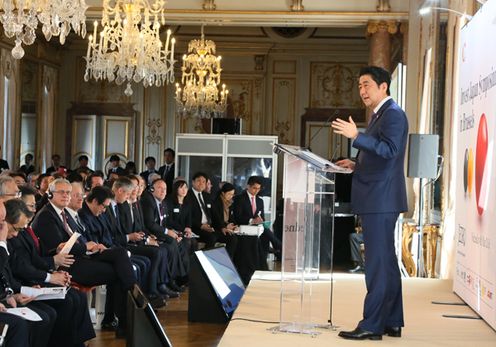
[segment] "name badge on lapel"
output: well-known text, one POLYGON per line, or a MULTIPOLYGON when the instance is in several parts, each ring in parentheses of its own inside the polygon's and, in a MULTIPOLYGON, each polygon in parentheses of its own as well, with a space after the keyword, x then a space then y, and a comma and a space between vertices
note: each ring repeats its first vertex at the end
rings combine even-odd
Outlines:
POLYGON ((179 208, 174 208, 173 211, 175 213, 179 213, 180 212, 179 208))
POLYGON ((207 208, 211 209, 209 208, 211 208, 211 204, 207 204, 207 206, 206 204, 207 208))

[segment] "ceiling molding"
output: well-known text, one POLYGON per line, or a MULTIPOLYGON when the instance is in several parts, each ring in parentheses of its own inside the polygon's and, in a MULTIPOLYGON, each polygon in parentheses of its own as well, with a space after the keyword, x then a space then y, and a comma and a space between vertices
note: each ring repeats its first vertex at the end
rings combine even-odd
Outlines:
MULTIPOLYGON (((226 26, 283 26, 306 27, 352 27, 365 25, 368 21, 372 20, 376 21, 383 20, 389 21, 394 20, 401 21, 408 20, 408 12, 363 12, 321 11, 307 11, 303 12, 281 11, 247 11, 239 10, 209 11, 201 10, 175 9, 173 10, 165 10, 165 17, 167 25, 201 25, 199 24, 226 26)), ((90 7, 86 14, 88 22, 101 18, 102 7, 90 7)))

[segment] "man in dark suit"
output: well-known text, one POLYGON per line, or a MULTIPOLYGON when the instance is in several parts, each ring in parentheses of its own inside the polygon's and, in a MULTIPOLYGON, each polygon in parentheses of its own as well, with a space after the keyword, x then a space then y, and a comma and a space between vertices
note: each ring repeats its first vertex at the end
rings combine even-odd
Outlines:
MULTIPOLYGON (((28 339, 30 331, 30 328, 27 321, 19 317, 3 312, 6 307, 0 303, 0 323, 9 325, 5 341, 5 346, 11 346, 28 347, 28 339)), ((6 245, 8 227, 6 221, 5 223, 6 212, 3 201, 0 200, 0 269, 4 268, 8 262, 9 255, 7 249, 7 243, 6 245)))
POLYGON ((146 158, 145 161, 146 170, 140 173, 141 176, 147 183, 149 175, 153 173, 158 173, 158 172, 155 168, 156 163, 156 159, 154 157, 150 156, 146 158))
POLYGON ((175 281, 182 281, 186 280, 188 274, 189 268, 187 249, 187 244, 181 242, 181 237, 173 230, 166 228, 166 216, 167 207, 165 201, 167 188, 164 180, 159 178, 151 184, 148 191, 143 193, 140 200, 142 206, 144 225, 148 232, 154 235, 162 247, 167 248, 168 264, 168 274, 169 280, 168 287, 176 291, 182 291, 181 286, 175 281))
POLYGON ((366 258, 365 275, 367 293, 364 304, 363 318, 354 331, 340 331, 339 336, 348 339, 362 339, 381 340, 383 334, 396 337, 401 337, 401 329, 404 325, 402 301, 401 278, 394 247, 394 229, 399 213, 408 210, 404 170, 404 159, 408 133, 408 122, 404 112, 391 98, 389 89, 391 81, 390 73, 380 67, 365 67, 360 71, 359 86, 360 97, 366 106, 374 112, 364 133, 359 133, 351 117, 346 121, 339 119, 333 121, 332 126, 335 132, 353 140, 353 146, 359 150, 355 163, 348 159, 337 162, 338 165, 354 170, 351 201, 353 211, 361 217, 366 258))
MULTIPOLYGON (((73 281, 85 286, 91 286, 107 284, 109 289, 107 294, 112 301, 115 312, 119 320, 119 326, 116 332, 117 337, 124 337, 126 325, 126 293, 136 282, 134 272, 126 250, 119 248, 101 250, 92 242, 85 243, 78 240, 69 252, 74 255, 75 262, 66 270, 71 274, 73 281), (87 252, 95 253, 88 257, 87 252)), ((37 214, 32 224, 33 229, 40 241, 40 246, 43 255, 54 255, 60 248, 60 244, 68 241, 73 232, 68 223, 67 213, 65 209, 69 204, 72 187, 66 179, 57 179, 50 184, 48 194, 50 201, 37 214)))
MULTIPOLYGON (((14 230, 8 241, 9 250, 11 255, 9 261, 12 273, 15 279, 25 286, 60 286, 64 287, 70 284, 70 275, 64 271, 57 271, 55 259, 51 257, 41 257, 38 253, 33 239, 25 227, 21 231, 14 230)), ((80 346, 86 341, 91 339, 95 336, 88 309, 87 298, 85 294, 75 289, 68 289, 64 299, 48 300, 43 303, 53 308, 57 313, 54 329, 49 342, 49 346, 80 346)), ((11 220, 12 228, 25 225, 33 213, 34 208, 29 208, 23 200, 13 199, 5 204, 9 215, 15 219, 11 220)), ((34 191, 30 198, 34 203, 34 191)))
MULTIPOLYGON (((234 198, 233 209, 235 225, 256 225, 265 222, 264 211, 264 203, 262 199, 258 194, 262 188, 262 179, 258 176, 252 176, 248 178, 246 190, 234 198)), ((281 241, 278 239, 270 229, 264 227, 264 231, 260 237, 261 251, 261 265, 262 269, 267 269, 267 265, 266 261, 270 246, 269 242, 271 243, 275 250, 280 251, 282 247, 281 241)))
POLYGON ((48 167, 46 171, 46 174, 50 175, 59 171, 59 169, 67 170, 67 168, 66 167, 61 165, 61 158, 59 154, 53 154, 51 158, 52 162, 52 166, 48 167))
POLYGON ((107 173, 107 180, 111 180, 111 175, 117 176, 121 176, 125 174, 124 168, 120 167, 120 158, 118 155, 114 154, 112 155, 111 155, 109 160, 111 165, 107 173))
POLYGON ((168 196, 171 192, 175 175, 175 152, 172 148, 168 148, 164 150, 164 157, 165 165, 160 167, 158 172, 161 178, 166 182, 167 188, 167 192, 168 196))

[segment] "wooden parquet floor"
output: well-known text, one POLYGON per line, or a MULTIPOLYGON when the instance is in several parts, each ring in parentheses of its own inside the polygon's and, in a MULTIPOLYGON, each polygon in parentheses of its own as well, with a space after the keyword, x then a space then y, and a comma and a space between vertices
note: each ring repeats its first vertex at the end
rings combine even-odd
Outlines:
MULTIPOLYGON (((174 347, 212 347, 217 346, 228 324, 189 323, 187 319, 188 299, 188 292, 187 290, 178 298, 168 300, 167 306, 158 310, 157 315, 174 347)), ((97 337, 89 342, 89 347, 126 347, 126 342, 122 339, 116 340, 113 332, 106 332, 96 331, 97 337)))

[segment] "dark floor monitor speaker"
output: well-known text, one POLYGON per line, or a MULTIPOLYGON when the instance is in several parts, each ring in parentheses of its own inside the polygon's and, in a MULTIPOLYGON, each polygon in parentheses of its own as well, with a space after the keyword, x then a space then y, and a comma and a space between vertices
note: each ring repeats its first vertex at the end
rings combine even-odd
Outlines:
POLYGON ((127 303, 128 327, 127 332, 126 347, 141 347, 145 346, 150 347, 172 347, 172 344, 168 338, 162 326, 154 312, 146 297, 136 284, 128 293, 127 303))
POLYGON ((245 288, 240 277, 227 252, 225 247, 221 247, 203 251, 201 250, 194 253, 191 260, 189 278, 188 320, 192 322, 219 323, 225 323, 231 318, 241 299, 244 293, 245 288))
POLYGON ((439 135, 427 134, 410 134, 409 139, 409 151, 407 177, 429 178, 432 179, 436 178, 438 169, 438 157, 439 135))

